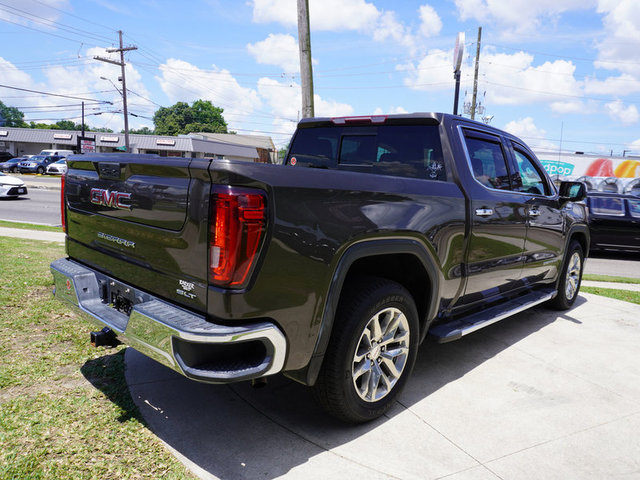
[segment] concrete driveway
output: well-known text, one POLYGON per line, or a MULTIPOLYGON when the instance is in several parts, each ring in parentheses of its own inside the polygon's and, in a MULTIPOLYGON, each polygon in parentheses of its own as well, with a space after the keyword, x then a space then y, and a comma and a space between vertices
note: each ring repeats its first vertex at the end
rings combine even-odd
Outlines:
POLYGON ((582 293, 573 311, 555 312, 540 307, 503 321, 453 343, 441 345, 428 342, 422 346, 411 380, 388 416, 363 426, 340 425, 317 408, 306 388, 281 376, 272 377, 267 387, 257 390, 245 383, 228 386, 205 385, 188 380, 128 348, 126 354, 126 377, 132 395, 152 431, 200 478, 241 479, 438 479, 579 479, 640 478, 640 306, 582 293))

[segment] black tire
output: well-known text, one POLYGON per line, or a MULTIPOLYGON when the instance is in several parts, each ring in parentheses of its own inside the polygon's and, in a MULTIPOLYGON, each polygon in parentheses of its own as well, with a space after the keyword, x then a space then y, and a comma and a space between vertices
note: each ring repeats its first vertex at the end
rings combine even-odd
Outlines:
POLYGON ((361 423, 380 417, 391 407, 413 369, 418 348, 419 328, 417 309, 411 295, 402 285, 389 280, 372 277, 358 278, 344 291, 337 311, 331 338, 318 379, 313 388, 314 396, 320 405, 329 413, 340 420, 352 423, 361 423))
POLYGON ((584 257, 583 250, 580 244, 575 240, 570 243, 568 248, 558 284, 558 292, 556 297, 550 301, 550 307, 560 310, 566 310, 572 307, 578 296, 580 286, 584 267, 584 257))
POLYGON ((37 169, 37 173, 39 174, 43 174, 44 172, 44 168, 41 166, 40 165, 37 169))

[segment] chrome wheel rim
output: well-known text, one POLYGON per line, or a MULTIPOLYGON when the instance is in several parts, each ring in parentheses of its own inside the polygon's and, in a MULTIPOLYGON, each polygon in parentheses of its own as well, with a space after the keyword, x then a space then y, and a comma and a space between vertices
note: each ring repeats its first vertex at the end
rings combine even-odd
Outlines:
POLYGON ((582 262, 580 256, 578 252, 574 252, 570 259, 566 274, 565 291, 565 295, 567 300, 571 300, 577 294, 580 277, 582 262))
POLYGON ((369 403, 379 401, 391 392, 402 374, 407 362, 409 352, 410 338, 409 322, 406 316, 398 308, 386 308, 375 314, 368 322, 361 335, 356 348, 352 364, 352 381, 358 395, 362 400, 369 403))

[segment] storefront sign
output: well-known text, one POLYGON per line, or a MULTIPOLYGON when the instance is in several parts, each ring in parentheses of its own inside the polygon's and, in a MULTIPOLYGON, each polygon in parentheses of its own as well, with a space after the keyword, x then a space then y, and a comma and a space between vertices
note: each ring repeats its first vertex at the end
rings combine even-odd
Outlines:
POLYGON ((70 134, 54 134, 53 137, 54 139, 65 140, 70 140, 72 139, 72 135, 70 134))

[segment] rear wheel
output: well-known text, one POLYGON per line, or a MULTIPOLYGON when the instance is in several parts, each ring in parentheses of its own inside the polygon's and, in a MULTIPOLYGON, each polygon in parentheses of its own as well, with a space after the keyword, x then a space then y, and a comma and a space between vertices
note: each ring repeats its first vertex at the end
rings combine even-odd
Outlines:
POLYGON ((357 281, 357 286, 350 288, 344 293, 337 312, 332 336, 317 383, 314 387, 314 395, 322 407, 335 417, 347 422, 360 423, 374 419, 384 414, 391 406, 406 382, 415 362, 418 344, 418 314, 413 298, 404 287, 393 281, 368 277, 357 281))
POLYGON ((584 255, 581 245, 576 241, 572 241, 569 246, 558 286, 558 291, 557 295, 551 302, 551 306, 557 309, 564 310, 571 308, 577 298, 580 286, 584 265, 584 255))

